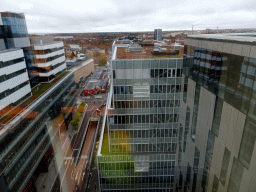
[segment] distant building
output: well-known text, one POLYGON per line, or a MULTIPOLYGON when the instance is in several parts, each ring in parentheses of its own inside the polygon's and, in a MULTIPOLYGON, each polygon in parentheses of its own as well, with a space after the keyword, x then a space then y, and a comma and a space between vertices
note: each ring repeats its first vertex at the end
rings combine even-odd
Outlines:
POLYGON ((77 51, 82 50, 82 47, 80 45, 76 44, 69 44, 71 50, 79 50, 77 51))
POLYGON ((73 36, 55 36, 54 39, 73 39, 73 36))
POLYGON ((161 41, 162 41, 162 29, 155 29, 154 32, 154 40, 161 41))
POLYGON ((36 73, 39 77, 40 82, 45 82, 49 81, 57 76, 61 72, 66 70, 65 55, 64 51, 63 42, 56 42, 52 36, 40 36, 36 37, 31 37, 30 40, 33 47, 35 59, 35 65, 38 69, 36 73))

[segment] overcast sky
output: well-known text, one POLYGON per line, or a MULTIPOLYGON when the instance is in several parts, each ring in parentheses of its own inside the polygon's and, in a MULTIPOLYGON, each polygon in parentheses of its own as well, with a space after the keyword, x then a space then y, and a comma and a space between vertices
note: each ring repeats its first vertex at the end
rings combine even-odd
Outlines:
POLYGON ((152 31, 156 28, 161 28, 163 31, 168 30, 191 29, 194 24, 194 30, 200 30, 208 28, 215 29, 218 27, 221 29, 234 28, 256 28, 256 0, 153 0, 64 0, 0 0, 0 12, 7 11, 16 12, 25 14, 29 34, 30 33, 48 33, 103 32, 140 31, 152 31))

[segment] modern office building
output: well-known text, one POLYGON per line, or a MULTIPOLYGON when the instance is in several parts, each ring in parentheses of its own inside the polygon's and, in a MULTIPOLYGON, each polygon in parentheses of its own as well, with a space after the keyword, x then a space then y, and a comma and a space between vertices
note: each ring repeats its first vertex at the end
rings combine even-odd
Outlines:
POLYGON ((107 191, 170 191, 173 189, 174 171, 178 138, 179 116, 179 108, 181 85, 181 80, 183 60, 182 56, 163 54, 160 57, 152 54, 154 51, 154 46, 147 46, 143 47, 133 44, 123 44, 119 41, 113 43, 113 51, 111 67, 112 73, 112 84, 110 94, 112 99, 107 102, 108 114, 105 131, 101 134, 97 159, 98 163, 100 187, 102 192, 107 191))
POLYGON ((65 172, 63 165, 64 158, 60 155, 64 152, 61 143, 69 138, 68 126, 73 117, 73 108, 78 105, 77 98, 79 91, 75 91, 81 86, 80 82, 94 70, 94 61, 90 58, 81 65, 70 71, 64 71, 51 82, 39 85, 33 92, 32 97, 24 101, 17 107, 20 111, 13 113, 11 112, 0 117, 0 192, 30 191, 43 190, 43 186, 38 183, 38 178, 41 178, 41 173, 53 172, 56 175, 48 175, 52 178, 47 181, 49 186, 54 186, 55 181, 65 172), (61 137, 64 133, 65 138, 61 137), (82 75, 80 70, 83 70, 82 75))
POLYGON ((33 52, 28 35, 26 23, 24 14, 8 12, 1 12, 0 15, 0 24, 1 30, 0 36, 2 36, 0 42, 0 50, 3 49, 8 49, 21 48, 23 51, 24 56, 27 70, 28 70, 29 74, 29 79, 32 87, 38 84, 39 83, 37 75, 33 72, 37 70, 36 69, 33 65, 33 52))
POLYGON ((9 38, 11 26, 7 25, 3 25, 3 23, 6 23, 5 17, 0 18, 0 111, 3 109, 9 110, 10 106, 14 106, 18 104, 23 100, 31 95, 31 89, 29 81, 28 73, 26 65, 24 53, 23 49, 19 48, 19 46, 13 46, 14 42, 17 43, 18 40, 9 38))
POLYGON ((18 105, 21 101, 30 96, 31 96, 31 89, 29 81, 28 74, 24 58, 23 50, 21 49, 7 49, 5 50, 1 50, 0 53, 0 111, 5 108, 6 109, 11 107, 9 106, 14 106, 18 105))
POLYGON ((154 40, 158 41, 162 41, 162 29, 155 29, 154 32, 154 40))
POLYGON ((213 35, 197 35, 189 36, 185 43, 180 109, 178 144, 178 155, 176 156, 178 163, 175 172, 175 191, 245 191, 256 191, 256 149, 255 145, 256 135, 256 115, 255 111, 256 87, 256 34, 215 34, 213 35))
MULTIPOLYGON (((81 83, 94 69, 94 61, 90 59, 84 61, 79 65, 72 69, 66 71, 65 57, 62 42, 53 42, 53 38, 41 37, 35 37, 31 39, 32 47, 27 32, 24 15, 13 13, 5 12, 0 14, 0 102, 0 191, 7 192, 43 190, 45 186, 41 186, 40 182, 42 175, 47 175, 48 171, 51 178, 48 182, 50 187, 56 186, 53 183, 58 183, 58 179, 64 171, 62 166, 64 159, 60 154, 64 151, 59 144, 68 141, 69 135, 68 128, 73 116, 73 110, 78 104, 77 97, 81 83), (47 77, 47 81, 37 86, 31 91, 30 84, 36 85, 39 81, 38 75, 44 81, 43 77, 47 77), (32 63, 34 52, 37 60, 45 62, 37 62, 37 67, 32 63), (38 74, 37 68, 41 68, 41 73, 38 74), (63 133, 66 137, 62 139, 63 133)), ((50 192, 52 188, 48 188, 50 192)))
POLYGON ((39 81, 42 82, 47 82, 53 79, 60 73, 65 70, 66 70, 65 55, 64 46, 63 42, 55 42, 53 36, 37 36, 35 37, 30 37, 30 41, 33 48, 35 60, 35 62, 34 66, 37 67, 37 71, 35 72, 39 77, 39 81))

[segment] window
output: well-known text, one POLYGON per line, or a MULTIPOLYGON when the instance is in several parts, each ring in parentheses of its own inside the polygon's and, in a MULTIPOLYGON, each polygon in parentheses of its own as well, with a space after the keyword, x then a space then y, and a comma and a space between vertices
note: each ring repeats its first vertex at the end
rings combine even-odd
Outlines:
POLYGON ((242 178, 243 172, 243 167, 239 161, 234 157, 233 162, 233 163, 230 176, 229 183, 227 191, 230 192, 239 192, 240 190, 240 186, 242 178))
POLYGON ((254 148, 256 136, 256 122, 252 118, 248 117, 247 118, 244 129, 242 138, 238 157, 240 161, 244 164, 244 166, 248 169, 251 159, 254 148))
POLYGON ((226 147, 225 149, 223 159, 222 164, 220 176, 220 181, 224 186, 225 184, 227 173, 228 167, 231 153, 230 152, 226 147))

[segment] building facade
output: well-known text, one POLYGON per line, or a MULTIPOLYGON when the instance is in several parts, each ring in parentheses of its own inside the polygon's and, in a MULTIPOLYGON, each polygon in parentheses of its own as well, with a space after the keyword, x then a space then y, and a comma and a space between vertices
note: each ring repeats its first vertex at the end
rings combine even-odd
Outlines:
POLYGON ((30 86, 28 74, 22 49, 8 49, 0 51, 0 110, 7 108, 10 106, 14 106, 18 105, 21 101, 30 96, 31 96, 31 88, 30 86))
POLYGON ((78 91, 76 91, 81 85, 77 79, 83 80, 86 76, 81 77, 81 75, 75 73, 88 64, 87 70, 93 70, 94 65, 93 60, 89 60, 72 71, 65 71, 56 78, 54 84, 50 83, 49 86, 47 83, 40 85, 38 89, 30 99, 25 101, 19 106, 22 110, 10 118, 6 116, 1 116, 0 121, 1 125, 0 130, 0 191, 6 192, 9 191, 30 191, 43 189, 37 181, 41 173, 46 173, 53 169, 57 169, 53 172, 57 175, 50 175, 51 179, 47 182, 52 182, 51 186, 54 186, 54 182, 65 172, 63 165, 64 158, 61 154, 65 152, 60 144, 69 141, 69 124, 73 117, 74 109, 78 104, 77 99, 78 91), (47 88, 45 92, 40 91, 47 88), (50 167, 50 163, 55 165, 50 167), (65 138, 62 137, 64 133, 65 138), (36 96, 41 94, 41 96, 36 96))
POLYGON ((199 35, 189 36, 185 43, 181 96, 178 142, 178 152, 177 159, 178 165, 175 171, 175 191, 255 191, 256 187, 256 179, 255 175, 256 165, 256 151, 255 144, 256 134, 255 91, 256 53, 255 34, 217 34, 215 35, 199 35))
POLYGON ((155 29, 154 32, 154 40, 158 41, 162 41, 162 29, 155 29))
POLYGON ((27 41, 28 39, 26 31, 23 26, 24 22, 22 15, 16 15, 12 16, 18 21, 14 22, 11 18, 12 24, 21 24, 21 29, 14 32, 13 27, 15 25, 11 25, 9 18, 6 14, 2 13, 0 15, 0 111, 5 108, 9 110, 11 108, 8 106, 15 106, 23 100, 31 95, 31 86, 30 86, 28 73, 24 51, 22 48, 24 46, 29 46, 27 41), (19 41, 24 42, 22 46, 19 41))
POLYGON ((15 13, 9 12, 1 12, 0 15, 0 22, 1 32, 0 36, 2 36, 1 40, 0 41, 0 50, 3 49, 20 48, 23 50, 27 71, 28 69, 30 83, 32 87, 38 84, 39 83, 38 78, 38 76, 34 75, 35 68, 33 65, 33 51, 30 42, 27 30, 27 28, 24 14, 15 13))
POLYGON ((65 54, 63 42, 55 42, 53 37, 51 36, 38 36, 36 37, 30 37, 31 44, 33 48, 35 60, 35 62, 34 66, 37 67, 37 72, 35 72, 39 77, 39 81, 41 82, 45 82, 49 81, 53 79, 62 71, 66 70, 65 54))
POLYGON ((157 58, 147 59, 151 53, 144 55, 144 48, 138 49, 139 46, 134 46, 119 44, 115 43, 112 58, 112 88, 113 94, 111 95, 112 101, 112 109, 108 109, 107 126, 100 142, 102 146, 98 155, 98 161, 101 191, 169 191, 173 190, 173 181, 178 135, 179 104, 180 100, 181 82, 183 58, 157 58), (136 59, 143 57, 143 59, 136 59))

